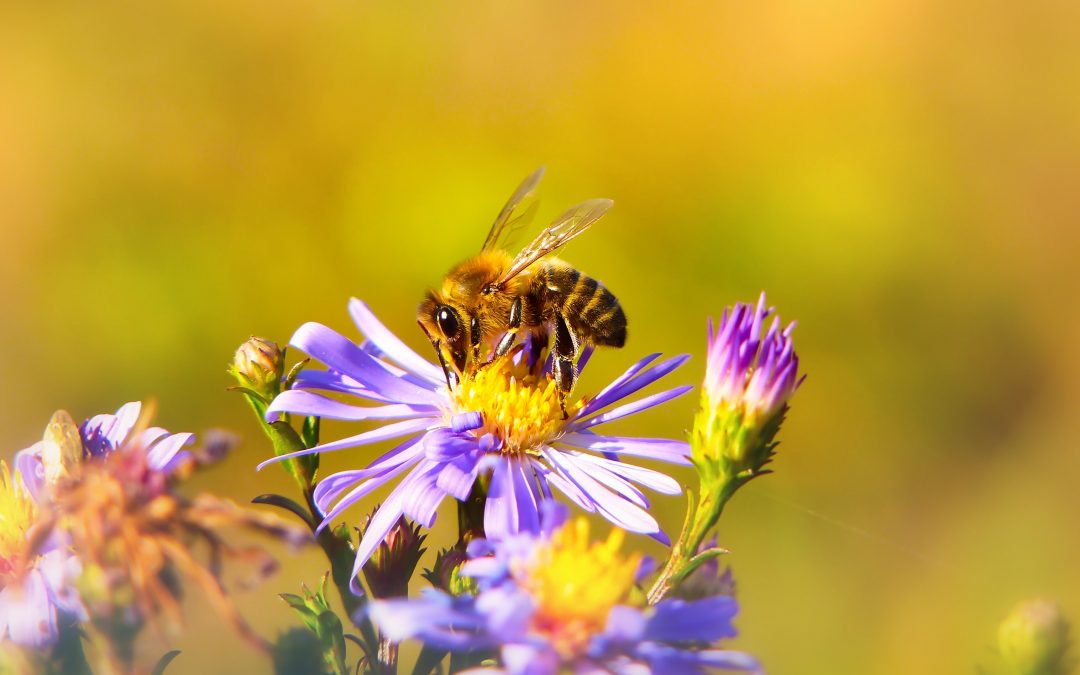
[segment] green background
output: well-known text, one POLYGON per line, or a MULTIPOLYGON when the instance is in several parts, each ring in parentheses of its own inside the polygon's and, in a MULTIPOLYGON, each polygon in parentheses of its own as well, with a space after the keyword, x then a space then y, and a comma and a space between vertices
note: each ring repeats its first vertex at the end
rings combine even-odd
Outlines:
MULTIPOLYGON (((270 452, 223 372, 236 346, 252 333, 283 341, 308 319, 351 332, 345 302, 358 295, 417 350, 427 346, 413 322, 416 303, 453 263, 477 250, 494 215, 519 180, 540 164, 548 166, 541 221, 588 197, 611 197, 617 207, 564 255, 617 293, 631 320, 628 346, 596 355, 578 390, 594 391, 646 351, 695 355, 670 381, 696 383, 702 375, 706 317, 765 289, 785 320, 797 318, 796 346, 808 376, 784 428, 776 473, 737 496, 722 521, 721 544, 730 548, 742 603, 736 647, 758 654, 771 673, 957 673, 988 661, 996 623, 1018 599, 1050 595, 1080 617, 1075 514, 1080 467, 1078 266, 1080 190, 1080 5, 1069 2, 801 2, 601 3, 123 2, 98 2, 10 2, 0 5, 0 351, 4 355, 0 418, 5 457, 36 440, 56 407, 82 418, 137 398, 158 397, 161 424, 175 431, 228 427, 247 439, 228 461, 190 484, 246 501, 258 493, 292 488, 281 470, 253 471, 270 452)), ((173 646, 184 649, 177 672, 227 673, 267 667, 193 596, 183 638, 144 644, 147 660, 173 646)), ((283 554, 282 572, 238 603, 264 636, 293 624, 287 608, 272 595, 318 581, 324 562, 313 552, 283 554)), ((612 432, 680 436, 689 424, 696 400, 689 396, 612 428, 612 432)), ((668 530, 678 527, 682 499, 658 496, 654 502, 668 530)), ((360 466, 374 455, 359 449, 324 459, 328 469, 360 466)), ((453 511, 446 507, 434 539, 447 542, 453 511)))

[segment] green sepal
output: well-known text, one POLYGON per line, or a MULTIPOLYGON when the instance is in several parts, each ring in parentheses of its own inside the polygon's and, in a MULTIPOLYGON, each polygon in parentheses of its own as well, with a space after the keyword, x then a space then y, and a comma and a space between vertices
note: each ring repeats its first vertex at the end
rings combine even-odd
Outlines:
MULTIPOLYGON (((320 428, 320 418, 312 416, 308 416, 304 420, 301 437, 307 448, 313 448, 319 444, 320 428)), ((317 471, 318 465, 318 454, 310 455, 316 459, 315 468, 317 471)))

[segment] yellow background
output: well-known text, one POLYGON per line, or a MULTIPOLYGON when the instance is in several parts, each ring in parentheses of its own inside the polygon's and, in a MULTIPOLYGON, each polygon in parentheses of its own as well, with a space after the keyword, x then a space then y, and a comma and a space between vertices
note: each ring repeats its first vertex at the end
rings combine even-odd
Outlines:
MULTIPOLYGON (((564 255, 617 293, 631 319, 628 347, 596 355, 578 390, 592 392, 644 352, 691 352, 695 357, 671 382, 699 381, 707 316, 765 289, 785 320, 798 318, 797 348, 809 375, 785 426, 776 472, 736 497, 721 524, 743 607, 735 646, 758 655, 771 673, 957 673, 990 661, 995 624, 1019 598, 1049 594, 1080 618, 1075 516, 1080 473, 1078 265, 1080 249, 1080 5, 1074 2, 790 2, 612 3, 117 2, 7 2, 0 6, 0 283, 2 373, 0 424, 6 457, 37 439, 52 410, 64 406, 79 419, 149 395, 160 400, 160 424, 177 431, 225 427, 243 433, 247 443, 190 488, 219 490, 239 500, 291 486, 280 470, 253 471, 270 452, 223 372, 234 348, 251 333, 285 341, 302 321, 316 320, 348 332, 347 297, 360 296, 416 349, 426 348, 412 313, 425 288, 478 247, 492 218, 517 182, 540 163, 548 167, 541 221, 588 197, 612 197, 617 207, 564 255)), ((194 597, 175 672, 225 673, 268 668, 194 597)), ((271 594, 318 581, 323 560, 312 551, 293 558, 259 591, 240 594, 242 609, 266 636, 292 624, 291 612, 271 594)), ((680 436, 697 402, 690 396, 614 427, 612 432, 680 436)), ((668 529, 678 528, 682 500, 661 496, 654 500, 668 529)), ((325 459, 328 469, 360 466, 374 455, 363 449, 325 459)), ((435 539, 447 542, 453 511, 446 509, 435 539)), ((146 659, 174 645, 147 641, 146 659)))

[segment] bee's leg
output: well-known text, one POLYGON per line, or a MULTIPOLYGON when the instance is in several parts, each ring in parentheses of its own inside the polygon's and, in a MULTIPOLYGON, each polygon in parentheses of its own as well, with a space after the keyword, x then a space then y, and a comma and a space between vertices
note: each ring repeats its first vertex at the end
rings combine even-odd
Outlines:
POLYGON ((480 322, 476 316, 472 316, 470 323, 470 331, 471 353, 472 357, 471 362, 474 364, 480 364, 481 330, 480 322))
POLYGON ((508 353, 512 347, 522 323, 522 297, 518 295, 515 299, 511 308, 507 331, 501 339, 493 353, 491 360, 501 357, 508 353))
POLYGON ((569 417, 565 405, 565 401, 573 389, 576 381, 577 374, 575 360, 578 349, 578 342, 575 335, 569 328, 563 315, 556 313, 554 342, 552 353, 552 368, 558 394, 560 406, 565 420, 569 417))
POLYGON ((456 386, 458 382, 458 377, 456 373, 452 371, 447 362, 441 348, 441 342, 430 334, 421 322, 417 322, 431 343, 437 355, 444 373, 449 390, 453 390, 456 386))

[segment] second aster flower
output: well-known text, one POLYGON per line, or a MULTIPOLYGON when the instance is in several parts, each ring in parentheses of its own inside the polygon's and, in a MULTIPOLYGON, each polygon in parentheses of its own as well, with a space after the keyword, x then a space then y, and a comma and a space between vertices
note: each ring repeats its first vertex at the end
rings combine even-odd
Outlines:
POLYGON ((404 474, 365 531, 358 548, 354 571, 354 591, 356 573, 403 514, 427 528, 434 523, 437 507, 446 496, 467 500, 476 480, 489 480, 483 525, 487 538, 498 539, 521 531, 536 532, 540 526, 540 504, 558 492, 587 512, 598 513, 620 528, 668 541, 647 509, 649 502, 635 483, 665 494, 679 494, 680 485, 665 474, 622 462, 622 457, 640 457, 688 465, 689 446, 685 442, 659 438, 640 438, 599 435, 595 427, 658 405, 691 390, 689 386, 677 387, 625 403, 620 402, 685 363, 686 355, 655 363, 657 353, 643 358, 592 398, 570 404, 564 420, 554 382, 541 360, 531 364, 522 349, 467 374, 453 390, 448 390, 442 369, 416 354, 386 328, 361 301, 353 299, 348 309, 367 341, 357 344, 319 323, 304 324, 289 343, 329 367, 326 371, 304 370, 297 378, 293 388, 280 394, 269 407, 268 416, 290 413, 351 421, 380 421, 380 427, 263 463, 279 461, 287 457, 343 449, 395 438, 406 439, 364 468, 334 473, 319 483, 313 496, 327 524, 370 492, 404 474), (351 397, 350 403, 332 399, 320 392, 351 397))

